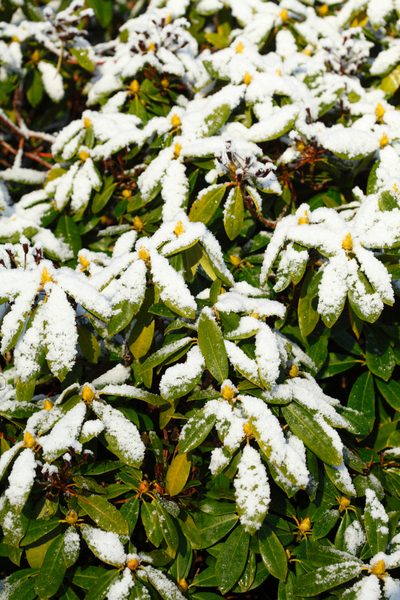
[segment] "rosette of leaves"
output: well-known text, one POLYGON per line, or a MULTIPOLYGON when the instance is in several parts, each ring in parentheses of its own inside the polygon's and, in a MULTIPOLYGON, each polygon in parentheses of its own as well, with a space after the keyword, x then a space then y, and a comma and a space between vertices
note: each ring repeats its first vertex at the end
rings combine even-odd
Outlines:
POLYGON ((76 311, 79 303, 99 319, 108 321, 113 314, 108 301, 88 283, 84 274, 80 275, 66 266, 56 270, 51 262, 43 257, 40 249, 30 249, 28 242, 16 247, 7 248, 8 266, 0 265, 2 290, 1 295, 2 304, 7 303, 2 316, 2 352, 6 353, 15 347, 15 358, 17 393, 20 398, 29 400, 34 392, 36 378, 41 371, 45 359, 51 372, 62 381, 74 364, 78 334, 76 320, 76 311), (60 328, 60 310, 62 314, 63 324, 60 328))
MULTIPOLYGON (((299 284, 310 265, 303 283, 302 296, 309 298, 308 307, 310 314, 305 316, 304 334, 308 335, 315 328, 320 314, 326 326, 332 327, 342 313, 347 297, 352 310, 359 319, 373 323, 381 314, 384 304, 393 305, 394 297, 390 276, 384 265, 373 253, 368 230, 368 223, 370 216, 367 211, 360 210, 352 219, 345 221, 338 212, 333 209, 323 208, 310 212, 308 205, 301 205, 295 215, 284 217, 275 230, 275 242, 270 245, 266 251, 261 274, 261 283, 265 285, 272 266, 279 254, 280 258, 274 290, 281 291, 292 283, 299 284)), ((388 240, 383 237, 376 241, 376 247, 388 246, 388 240)), ((379 220, 379 209, 374 213, 379 220)))
POLYGON ((292 589, 294 596, 310 597, 334 589, 340 589, 343 598, 361 598, 367 594, 372 598, 391 598, 400 589, 400 582, 389 574, 390 570, 398 568, 400 557, 398 550, 398 536, 396 532, 398 523, 397 514, 389 516, 372 489, 367 489, 364 516, 358 514, 352 519, 343 520, 334 544, 324 545, 317 543, 309 546, 302 568, 304 575, 299 576, 292 589), (306 574, 307 566, 312 568, 306 574))

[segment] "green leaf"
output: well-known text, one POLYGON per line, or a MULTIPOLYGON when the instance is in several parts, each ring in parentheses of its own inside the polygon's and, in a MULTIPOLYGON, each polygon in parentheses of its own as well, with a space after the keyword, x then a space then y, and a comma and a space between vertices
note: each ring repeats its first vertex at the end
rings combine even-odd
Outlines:
POLYGON ((94 71, 95 66, 93 62, 89 59, 89 52, 87 49, 77 48, 70 48, 69 51, 74 57, 82 68, 90 72, 94 71))
POLYGON ((196 413, 194 417, 191 418, 185 426, 185 430, 181 433, 178 445, 179 452, 183 454, 188 453, 200 445, 206 438, 214 426, 216 419, 216 415, 211 414, 206 417, 204 416, 205 408, 196 413))
POLYGON ((2 596, 8 600, 34 600, 37 596, 35 588, 35 584, 36 578, 32 575, 36 575, 37 571, 30 569, 24 569, 23 571, 15 572, 8 578, 2 591, 2 596), (23 572, 22 578, 16 581, 13 576, 21 574, 23 572), (28 579, 25 574, 29 570, 31 574, 28 579))
POLYGON ((127 326, 132 320, 134 316, 139 309, 140 305, 136 307, 131 304, 128 300, 124 300, 113 308, 120 310, 119 314, 113 315, 109 322, 108 329, 108 335, 111 336, 115 335, 127 326))
POLYGON ((207 132, 205 133, 205 137, 209 137, 213 135, 225 124, 229 117, 231 112, 231 107, 227 104, 223 104, 216 107, 213 112, 206 117, 204 121, 207 128, 207 132))
MULTIPOLYGON (((146 575, 148 580, 154 587, 159 593, 161 597, 165 600, 182 600, 182 594, 173 582, 163 573, 159 570, 155 569, 152 567, 147 567, 146 571, 146 575)), ((141 596, 144 598, 149 598, 148 594, 141 596)))
POLYGON ((85 600, 103 600, 106 596, 111 585, 119 578, 120 574, 120 570, 106 570, 102 569, 102 574, 97 576, 95 583, 90 587, 88 592, 86 596, 85 595, 85 600))
POLYGON ((366 360, 369 370, 376 376, 388 381, 391 376, 395 366, 395 363, 393 351, 388 342, 376 329, 367 326, 365 327, 366 349, 366 360))
POLYGON ((198 330, 198 340, 200 349, 204 357, 208 369, 215 379, 221 383, 228 378, 229 372, 229 365, 223 338, 221 331, 210 309, 204 309, 199 319, 198 330))
POLYGON ((210 221, 224 197, 227 186, 224 184, 211 185, 211 189, 207 188, 203 194, 197 198, 191 207, 189 214, 189 219, 193 222, 202 222, 206 224, 210 221))
POLYGON ((101 353, 100 346, 98 341, 93 333, 85 327, 78 325, 78 342, 83 355, 88 361, 93 363, 97 363, 101 353))
POLYGON ((94 197, 91 205, 92 211, 95 214, 99 213, 107 204, 111 197, 118 183, 107 184, 107 179, 104 184, 102 192, 97 192, 94 197))
POLYGON ((163 536, 167 544, 174 554, 175 554, 179 544, 179 538, 177 530, 174 523, 173 519, 161 502, 154 500, 153 503, 157 512, 158 517, 163 536))
POLYGON ((129 530, 129 535, 131 536, 134 530, 139 516, 139 512, 140 502, 138 497, 129 500, 125 502, 122 506, 120 511, 126 520, 128 524, 129 530))
POLYGON ((178 495, 182 491, 185 486, 191 470, 191 463, 186 452, 181 454, 177 454, 172 461, 168 469, 165 481, 168 493, 172 497, 178 495))
POLYGON ((195 523, 201 535, 201 548, 207 548, 215 544, 227 534, 234 526, 237 522, 238 518, 236 514, 213 515, 209 515, 205 513, 198 513, 195 517, 195 523))
POLYGON ((61 536, 56 537, 49 546, 40 572, 35 582, 35 589, 38 595, 42 599, 50 598, 57 592, 63 580, 67 567, 64 555, 64 537, 60 535, 61 536))
POLYGON ((31 84, 28 89, 26 93, 27 98, 32 107, 36 107, 40 102, 42 100, 44 89, 41 77, 39 71, 35 69, 33 71, 33 75, 31 84))
POLYGON ((400 86, 400 66, 397 66, 393 71, 383 78, 378 88, 384 91, 386 99, 392 97, 396 92, 400 86))
POLYGON ((119 511, 102 496, 92 495, 88 496, 82 496, 77 499, 78 504, 101 529, 123 535, 128 535, 129 531, 128 523, 120 511, 119 511))
POLYGON ((358 576, 361 572, 362 566, 359 562, 353 561, 349 561, 344 564, 340 563, 323 567, 313 570, 309 573, 301 577, 296 583, 293 591, 294 595, 304 597, 312 597, 332 588, 347 582, 358 576))
POLYGON ((224 215, 224 227, 228 237, 231 240, 235 239, 240 233, 243 225, 244 217, 244 210, 243 195, 240 186, 236 185, 230 192, 227 200, 225 204, 224 215))
POLYGON ((373 376, 369 371, 359 376, 352 388, 349 397, 348 404, 348 408, 357 410, 367 421, 369 427, 369 431, 371 431, 375 420, 375 405, 374 382, 373 376))
POLYGON ((382 212, 390 211, 399 207, 397 196, 389 190, 387 190, 382 192, 380 196, 378 201, 379 207, 382 212))
POLYGON ((366 191, 367 195, 371 195, 377 192, 379 188, 379 186, 377 182, 377 169, 378 169, 380 165, 380 161, 376 161, 372 167, 369 174, 367 184, 367 189, 366 191))
POLYGON ((314 330, 319 320, 319 314, 316 309, 317 302, 315 298, 311 299, 308 295, 308 287, 313 277, 313 271, 309 270, 304 280, 301 292, 301 294, 298 306, 298 318, 300 327, 302 334, 306 337, 314 330))
POLYGON ((284 549, 276 534, 268 524, 264 523, 257 534, 261 556, 262 559, 269 572, 278 579, 284 581, 287 575, 287 557, 284 549))
POLYGON ((102 28, 107 28, 111 24, 113 15, 113 4, 112 0, 87 0, 86 2, 87 6, 94 9, 96 17, 100 24, 102 28))
POLYGON ((165 362, 169 358, 179 351, 183 351, 193 343, 193 339, 190 337, 185 337, 165 345, 162 348, 150 355, 148 359, 142 364, 141 369, 142 372, 153 368, 165 362))
POLYGON ((340 492, 349 496, 356 496, 356 492, 355 492, 351 483, 347 479, 347 478, 343 476, 347 473, 350 480, 350 475, 347 470, 346 466, 343 465, 340 469, 340 471, 329 465, 325 464, 324 465, 326 472, 334 485, 338 488, 340 492))
POLYGON ((292 432, 299 437, 310 450, 319 458, 327 464, 340 466, 342 462, 342 454, 335 446, 328 433, 329 426, 327 424, 324 429, 318 422, 306 409, 294 402, 289 405, 281 407, 281 411, 289 426, 292 432))
POLYGON ((145 530, 147 537, 154 546, 158 547, 163 539, 163 533, 160 524, 158 515, 155 506, 144 501, 143 500, 141 507, 141 517, 145 530))
POLYGON ((336 524, 339 518, 339 511, 336 509, 328 509, 323 510, 318 510, 314 515, 315 520, 312 531, 314 539, 320 539, 325 537, 331 530, 336 524))
POLYGON ((67 215, 61 215, 56 228, 55 232, 55 236, 64 238, 65 242, 69 245, 76 257, 79 251, 82 247, 81 238, 77 225, 71 217, 67 215))
POLYGON ((240 524, 230 535, 225 542, 218 556, 215 568, 217 583, 222 593, 224 594, 231 589, 240 577, 246 565, 249 550, 250 536, 240 524))
POLYGON ((385 552, 387 547, 389 530, 388 525, 389 519, 383 506, 377 499, 374 492, 367 490, 366 504, 364 512, 364 525, 367 536, 367 540, 373 556, 379 552, 385 552))
POLYGON ((328 358, 328 359, 325 363, 320 370, 318 374, 317 379, 321 379, 334 376, 339 373, 349 370, 357 364, 357 359, 351 356, 343 354, 330 352, 328 358))
POLYGON ((30 521, 28 529, 25 535, 20 544, 21 548, 22 547, 29 545, 39 540, 44 536, 55 529, 59 524, 59 519, 54 518, 46 521, 39 519, 33 519, 30 521))
POLYGON ((389 383, 386 383, 380 379, 377 379, 376 382, 378 389, 389 405, 397 411, 400 411, 400 384, 393 379, 390 380, 389 383))

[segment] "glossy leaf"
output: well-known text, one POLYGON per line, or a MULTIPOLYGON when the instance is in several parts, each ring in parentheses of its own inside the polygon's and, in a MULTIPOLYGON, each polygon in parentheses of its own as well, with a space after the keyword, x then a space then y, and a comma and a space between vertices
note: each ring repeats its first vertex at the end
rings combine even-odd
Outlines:
POLYGON ((241 576, 246 564, 248 555, 250 539, 250 535, 239 525, 229 536, 225 542, 219 554, 215 568, 217 583, 222 593, 224 594, 231 589, 241 576))
POLYGON ((165 481, 168 492, 170 496, 176 496, 182 491, 185 486, 191 470, 191 462, 188 458, 188 454, 185 453, 181 454, 177 454, 172 461, 168 469, 165 481))
POLYGON ((221 331, 211 313, 203 311, 200 317, 198 327, 198 336, 199 346, 206 362, 206 365, 211 374, 221 383, 228 377, 229 371, 229 365, 223 338, 221 331))

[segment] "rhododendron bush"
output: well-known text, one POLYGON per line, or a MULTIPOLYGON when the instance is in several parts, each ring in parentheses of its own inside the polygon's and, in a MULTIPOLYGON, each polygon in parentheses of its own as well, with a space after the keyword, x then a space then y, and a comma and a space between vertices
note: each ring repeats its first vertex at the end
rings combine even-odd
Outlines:
POLYGON ((0 600, 134 600, 297 599, 400 600, 400 315, 395 302, 400 293, 400 0, 272 0, 2 0, 0 18, 0 600))

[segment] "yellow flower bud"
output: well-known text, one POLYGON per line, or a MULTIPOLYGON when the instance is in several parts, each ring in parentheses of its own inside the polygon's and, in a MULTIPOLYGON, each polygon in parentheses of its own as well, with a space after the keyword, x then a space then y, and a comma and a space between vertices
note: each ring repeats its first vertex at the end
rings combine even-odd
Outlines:
POLYGON ((246 73, 244 77, 243 82, 247 85, 249 85, 252 80, 252 78, 249 73, 246 73))
POLYGON ((178 143, 175 144, 174 155, 175 157, 179 157, 182 148, 180 144, 178 143))
POLYGON ((348 233, 343 240, 342 245, 343 249, 346 251, 351 251, 353 248, 353 241, 350 233, 348 233))
POLYGON ((287 22, 289 19, 288 13, 288 9, 285 8, 279 15, 281 18, 283 22, 287 22))
POLYGON ((161 84, 163 88, 168 88, 169 84, 169 80, 168 78, 164 78, 161 80, 161 84))
POLYGON ((299 218, 298 225, 310 224, 309 223, 309 219, 307 213, 307 211, 304 211, 304 216, 299 218))
POLYGON ((282 76, 282 74, 281 70, 277 69, 276 72, 279 76, 282 76))
POLYGON ((87 151, 83 150, 81 150, 79 154, 79 158, 83 161, 86 161, 90 156, 90 155, 87 151))
POLYGON ((53 280, 48 271, 46 267, 44 267, 43 270, 40 283, 41 283, 41 286, 43 286, 47 283, 53 280))
POLYGON ((178 580, 178 587, 179 587, 181 591, 185 592, 188 588, 188 585, 185 579, 184 580, 183 578, 178 580))
POLYGON ((371 568, 370 573, 379 577, 383 575, 385 573, 386 567, 384 560, 380 560, 371 568))
POLYGON ((253 433, 252 427, 251 426, 249 422, 248 422, 244 424, 243 429, 246 436, 251 436, 253 433))
POLYGON ((69 510, 65 518, 65 521, 71 525, 74 525, 78 520, 78 514, 73 510, 69 510))
POLYGON ((140 88, 140 84, 139 83, 136 79, 132 81, 129 87, 133 93, 138 93, 140 88))
POLYGON ((299 371, 298 367, 294 364, 293 364, 290 369, 289 373, 289 377, 291 378, 295 378, 299 375, 299 371))
POLYGON ((297 142, 296 143, 296 150, 303 152, 306 147, 306 144, 301 140, 297 142))
POLYGON ((385 110, 381 103, 378 103, 377 107, 376 108, 375 112, 377 119, 382 119, 386 111, 385 110))
POLYGON ((147 261, 150 257, 149 253, 146 249, 142 248, 141 249, 139 252, 139 258, 144 261, 147 261))
POLYGON ((134 228, 138 231, 142 231, 144 228, 145 224, 139 216, 135 216, 133 223, 134 228))
POLYGON ((239 43, 236 47, 236 53, 242 53, 244 49, 244 47, 242 43, 240 41, 239 43))
POLYGON ((169 13, 166 18, 166 24, 170 24, 171 22, 171 13, 169 13))
POLYGON ((224 385, 224 386, 221 391, 222 391, 222 395, 225 400, 232 400, 235 394, 235 390, 228 385, 224 385))
POLYGON ((124 189, 122 192, 122 194, 123 198, 127 199, 131 197, 132 195, 132 194, 131 190, 127 189, 124 189))
POLYGON ((131 570, 135 570, 138 568, 139 564, 139 560, 136 558, 132 558, 128 560, 126 564, 129 569, 131 570))
POLYGON ((342 496, 339 500, 339 512, 343 512, 350 504, 350 500, 344 496, 342 496))
POLYGON ((175 128, 177 128, 181 126, 181 121, 178 115, 173 115, 173 116, 171 120, 172 126, 175 128))
POLYGON ((79 261, 82 267, 85 269, 91 264, 89 262, 84 256, 80 255, 79 257, 79 261))
POLYGON ((251 313, 250 316, 256 319, 259 319, 259 313, 251 313))
POLYGON ((380 148, 382 149, 389 143, 388 136, 384 133, 380 141, 380 148))
POLYGON ((234 255, 230 255, 229 257, 231 262, 233 266, 238 267, 241 263, 241 261, 240 257, 234 255))
POLYGON ((311 49, 305 49, 301 52, 304 54, 308 56, 311 56, 312 52, 311 53, 311 49))
POLYGON ((54 406, 52 402, 50 400, 46 399, 44 403, 44 408, 46 411, 50 411, 53 407, 54 406))
POLYGON ((179 236, 184 233, 185 230, 184 227, 183 223, 180 221, 179 220, 174 230, 174 234, 175 232, 176 236, 179 236))
POLYGON ((394 183, 393 186, 393 190, 397 193, 399 193, 399 191, 396 183, 394 183))
POLYGON ((92 125, 91 120, 86 117, 84 119, 84 125, 85 129, 87 129, 92 125))
POLYGON ((12 40, 10 41, 14 42, 18 42, 19 44, 19 38, 16 36, 12 36, 12 40))
POLYGON ((307 517, 307 518, 301 520, 300 524, 299 525, 299 530, 302 532, 306 532, 310 530, 311 528, 311 523, 310 518, 307 517))
POLYGON ((153 42, 151 43, 150 44, 148 48, 148 51, 153 51, 154 53, 155 49, 155 46, 153 42))
POLYGON ((30 433, 28 432, 26 432, 24 436, 24 446, 27 448, 32 448, 36 445, 36 441, 34 436, 30 433))
POLYGON ((92 390, 90 386, 86 384, 83 389, 82 392, 82 398, 84 401, 84 402, 88 404, 92 403, 93 400, 95 396, 95 394, 94 390, 92 390))
POLYGON ((32 53, 31 57, 31 61, 35 64, 37 64, 38 63, 40 59, 40 55, 38 50, 36 50, 32 53))
POLYGON ((329 10, 329 8, 327 4, 325 4, 323 5, 317 9, 321 17, 323 17, 327 15, 329 10))

